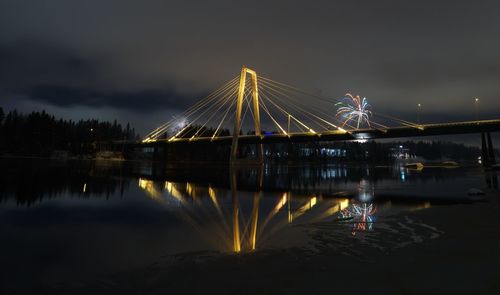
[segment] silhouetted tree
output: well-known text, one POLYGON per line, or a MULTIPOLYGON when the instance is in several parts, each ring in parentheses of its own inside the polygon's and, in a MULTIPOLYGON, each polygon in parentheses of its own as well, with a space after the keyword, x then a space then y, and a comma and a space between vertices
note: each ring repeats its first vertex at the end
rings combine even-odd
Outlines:
POLYGON ((9 153, 25 155, 48 155, 55 150, 65 150, 77 154, 90 153, 95 152, 97 148, 115 140, 132 139, 136 137, 134 130, 130 130, 130 124, 125 130, 116 120, 112 123, 99 121, 94 119, 82 120, 75 122, 71 120, 56 119, 54 116, 48 114, 44 111, 40 112, 33 112, 27 115, 19 114, 15 109, 5 116, 2 112, 0 123, 0 149, 5 152, 9 153))
POLYGON ((0 107, 0 128, 3 122, 4 117, 5 119, 5 114, 3 109, 4 108, 0 107))

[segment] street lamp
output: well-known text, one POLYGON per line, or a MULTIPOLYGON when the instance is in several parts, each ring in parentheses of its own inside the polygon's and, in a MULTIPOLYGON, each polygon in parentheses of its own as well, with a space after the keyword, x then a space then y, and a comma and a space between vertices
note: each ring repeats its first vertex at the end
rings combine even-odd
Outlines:
POLYGON ((420 104, 422 103, 418 103, 417 106, 417 123, 420 124, 420 110, 422 105, 420 104))
POLYGON ((475 113, 475 118, 477 122, 478 120, 478 108, 480 99, 477 97, 472 98, 474 99, 475 113))

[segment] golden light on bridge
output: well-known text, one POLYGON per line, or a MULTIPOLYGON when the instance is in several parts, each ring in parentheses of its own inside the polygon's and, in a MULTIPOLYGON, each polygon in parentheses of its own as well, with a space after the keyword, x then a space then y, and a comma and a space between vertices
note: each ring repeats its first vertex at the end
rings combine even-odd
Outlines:
MULTIPOLYGON (((457 129, 482 132, 490 123, 486 120, 479 122, 463 122, 436 124, 420 124, 420 114, 423 104, 414 104, 417 108, 417 123, 412 122, 370 110, 371 117, 367 128, 362 128, 360 123, 353 126, 349 123, 353 114, 346 109, 345 102, 337 111, 345 111, 345 117, 340 121, 333 107, 339 105, 338 98, 334 99, 304 91, 293 86, 258 75, 256 71, 243 66, 239 74, 216 90, 200 100, 181 114, 153 130, 143 139, 142 143, 161 142, 217 142, 231 145, 229 153, 231 162, 237 160, 239 138, 245 137, 245 143, 257 145, 256 153, 251 152, 252 157, 257 154, 258 161, 262 162, 264 157, 262 147, 263 143, 287 143, 313 141, 361 140, 363 142, 380 138, 408 137, 457 133, 457 129), (245 136, 242 129, 249 126, 244 125, 247 112, 253 117, 253 130, 248 130, 245 136), (263 133, 261 123, 267 124, 270 129, 263 133), (179 117, 183 118, 182 125, 177 121, 179 117), (266 116, 265 121, 261 122, 261 116, 266 116), (360 132, 368 135, 359 137, 360 132), (228 129, 234 127, 232 134, 228 129)), ((365 100, 351 95, 362 110, 367 104, 365 100)), ((476 121, 477 121, 477 106, 480 100, 478 97, 473 97, 476 107, 476 121)))

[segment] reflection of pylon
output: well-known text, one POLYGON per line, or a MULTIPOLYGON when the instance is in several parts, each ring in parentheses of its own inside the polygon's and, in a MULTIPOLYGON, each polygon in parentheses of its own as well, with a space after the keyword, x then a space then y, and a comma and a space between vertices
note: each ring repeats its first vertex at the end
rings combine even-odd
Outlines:
MULTIPOLYGON (((250 74, 252 82, 253 111, 254 117, 255 135, 261 136, 260 118, 259 109, 259 98, 257 80, 257 75, 255 71, 250 69, 243 66, 241 71, 238 94, 236 106, 235 119, 235 125, 233 135, 231 150, 231 156, 230 160, 235 161, 237 157, 238 145, 238 140, 241 129, 241 119, 242 107, 244 98, 246 81, 246 75, 250 74)), ((262 144, 257 147, 258 158, 261 162, 263 159, 262 144)))
MULTIPOLYGON (((231 170, 230 175, 230 182, 232 198, 233 212, 233 251, 237 253, 241 251, 242 243, 240 232, 240 208, 239 197, 237 187, 237 175, 235 170, 231 170)), ((245 229, 250 225, 250 230, 248 238, 248 246, 250 250, 255 250, 257 241, 257 230, 259 214, 259 207, 261 195, 261 191, 254 193, 253 203, 250 224, 242 225, 245 229)), ((243 230, 243 238, 247 237, 245 236, 246 230, 243 230)))
POLYGON ((253 202, 253 206, 251 216, 251 226, 250 231, 249 244, 250 250, 255 250, 256 248, 257 232, 257 226, 259 215, 259 210, 260 192, 255 192, 254 195, 253 202))

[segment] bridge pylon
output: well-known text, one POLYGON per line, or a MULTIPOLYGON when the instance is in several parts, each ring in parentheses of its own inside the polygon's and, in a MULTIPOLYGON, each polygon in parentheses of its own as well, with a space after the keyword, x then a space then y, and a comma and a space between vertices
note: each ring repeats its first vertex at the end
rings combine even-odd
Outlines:
MULTIPOLYGON (((235 114, 235 123, 232 141, 231 150, 230 161, 235 162, 237 158, 238 150, 238 139, 240 134, 241 128, 241 117, 243 102, 245 94, 246 78, 248 73, 251 78, 251 89, 252 93, 255 135, 261 136, 260 114, 259 111, 259 98, 258 87, 257 74, 255 71, 243 66, 241 71, 239 85, 235 114)), ((257 153, 258 159, 261 163, 263 160, 263 149, 261 144, 257 144, 257 153)))

